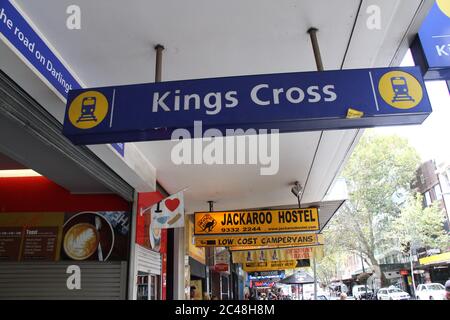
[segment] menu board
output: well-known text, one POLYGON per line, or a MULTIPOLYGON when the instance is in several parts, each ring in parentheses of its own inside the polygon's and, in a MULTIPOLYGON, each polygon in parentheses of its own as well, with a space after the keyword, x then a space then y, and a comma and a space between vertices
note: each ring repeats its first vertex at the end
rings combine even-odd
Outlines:
POLYGON ((110 260, 119 261, 128 259, 129 241, 130 213, 123 211, 86 211, 84 212, 28 212, 0 213, 0 261, 44 261, 77 260, 105 261, 110 260))
POLYGON ((21 242, 22 240, 22 227, 0 227, 0 261, 18 261, 19 259, 21 242))
POLYGON ((39 260, 52 261, 56 260, 58 232, 58 227, 28 227, 24 229, 23 236, 22 261, 32 261, 39 260))
POLYGON ((38 260, 51 261, 55 261, 57 257, 57 244, 59 228, 57 227, 0 227, 0 261, 33 261, 38 260))

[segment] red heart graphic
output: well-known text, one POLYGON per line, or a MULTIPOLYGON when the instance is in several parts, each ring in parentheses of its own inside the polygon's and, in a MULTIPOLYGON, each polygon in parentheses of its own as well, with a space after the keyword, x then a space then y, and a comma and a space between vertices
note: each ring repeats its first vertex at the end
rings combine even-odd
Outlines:
POLYGON ((180 203, 179 199, 169 199, 165 201, 165 206, 171 211, 173 211, 177 209, 180 203))

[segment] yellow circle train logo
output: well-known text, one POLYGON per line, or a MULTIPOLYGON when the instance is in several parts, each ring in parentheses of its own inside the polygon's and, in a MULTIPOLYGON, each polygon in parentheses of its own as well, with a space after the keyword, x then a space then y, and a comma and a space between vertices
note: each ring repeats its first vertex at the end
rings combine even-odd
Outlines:
POLYGON ((381 96, 386 103, 395 108, 402 109, 410 109, 415 107, 421 102, 423 95, 422 86, 416 78, 410 74, 402 71, 391 71, 382 76, 379 82, 378 89, 381 96))
POLYGON ((446 16, 450 17, 450 1, 446 0, 437 0, 437 4, 439 8, 446 16))
POLYGON ((97 91, 88 91, 79 95, 74 99, 70 105, 69 109, 68 114, 69 119, 73 126, 80 129, 88 129, 92 128, 96 126, 102 122, 106 116, 108 112, 108 101, 105 96, 101 93, 97 91))

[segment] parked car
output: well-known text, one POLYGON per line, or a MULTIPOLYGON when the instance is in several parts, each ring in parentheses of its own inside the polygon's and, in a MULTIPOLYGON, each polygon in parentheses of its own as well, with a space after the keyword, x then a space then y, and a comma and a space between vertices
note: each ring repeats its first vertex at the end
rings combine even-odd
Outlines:
POLYGON ((408 293, 401 290, 396 287, 390 287, 388 288, 382 288, 378 290, 377 297, 378 300, 408 300, 410 299, 410 295, 408 293))
POLYGON ((354 298, 358 300, 367 299, 371 299, 373 294, 371 289, 365 287, 367 286, 363 285, 354 285, 352 289, 352 294, 354 298), (366 294, 366 288, 367 290, 367 297, 366 294))
POLYGON ((421 284, 417 287, 416 292, 416 298, 419 300, 445 300, 445 288, 442 284, 438 283, 430 283, 426 284, 421 284))

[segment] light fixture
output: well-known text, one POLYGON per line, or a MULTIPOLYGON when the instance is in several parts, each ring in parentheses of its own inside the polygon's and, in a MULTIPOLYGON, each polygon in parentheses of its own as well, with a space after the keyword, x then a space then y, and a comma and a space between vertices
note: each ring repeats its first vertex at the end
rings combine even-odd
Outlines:
POLYGON ((41 176, 40 174, 35 171, 31 169, 17 169, 15 170, 0 170, 0 178, 20 177, 32 177, 41 176))
POLYGON ((299 182, 297 181, 295 181, 294 185, 291 190, 291 191, 297 198, 302 194, 303 188, 299 182))

